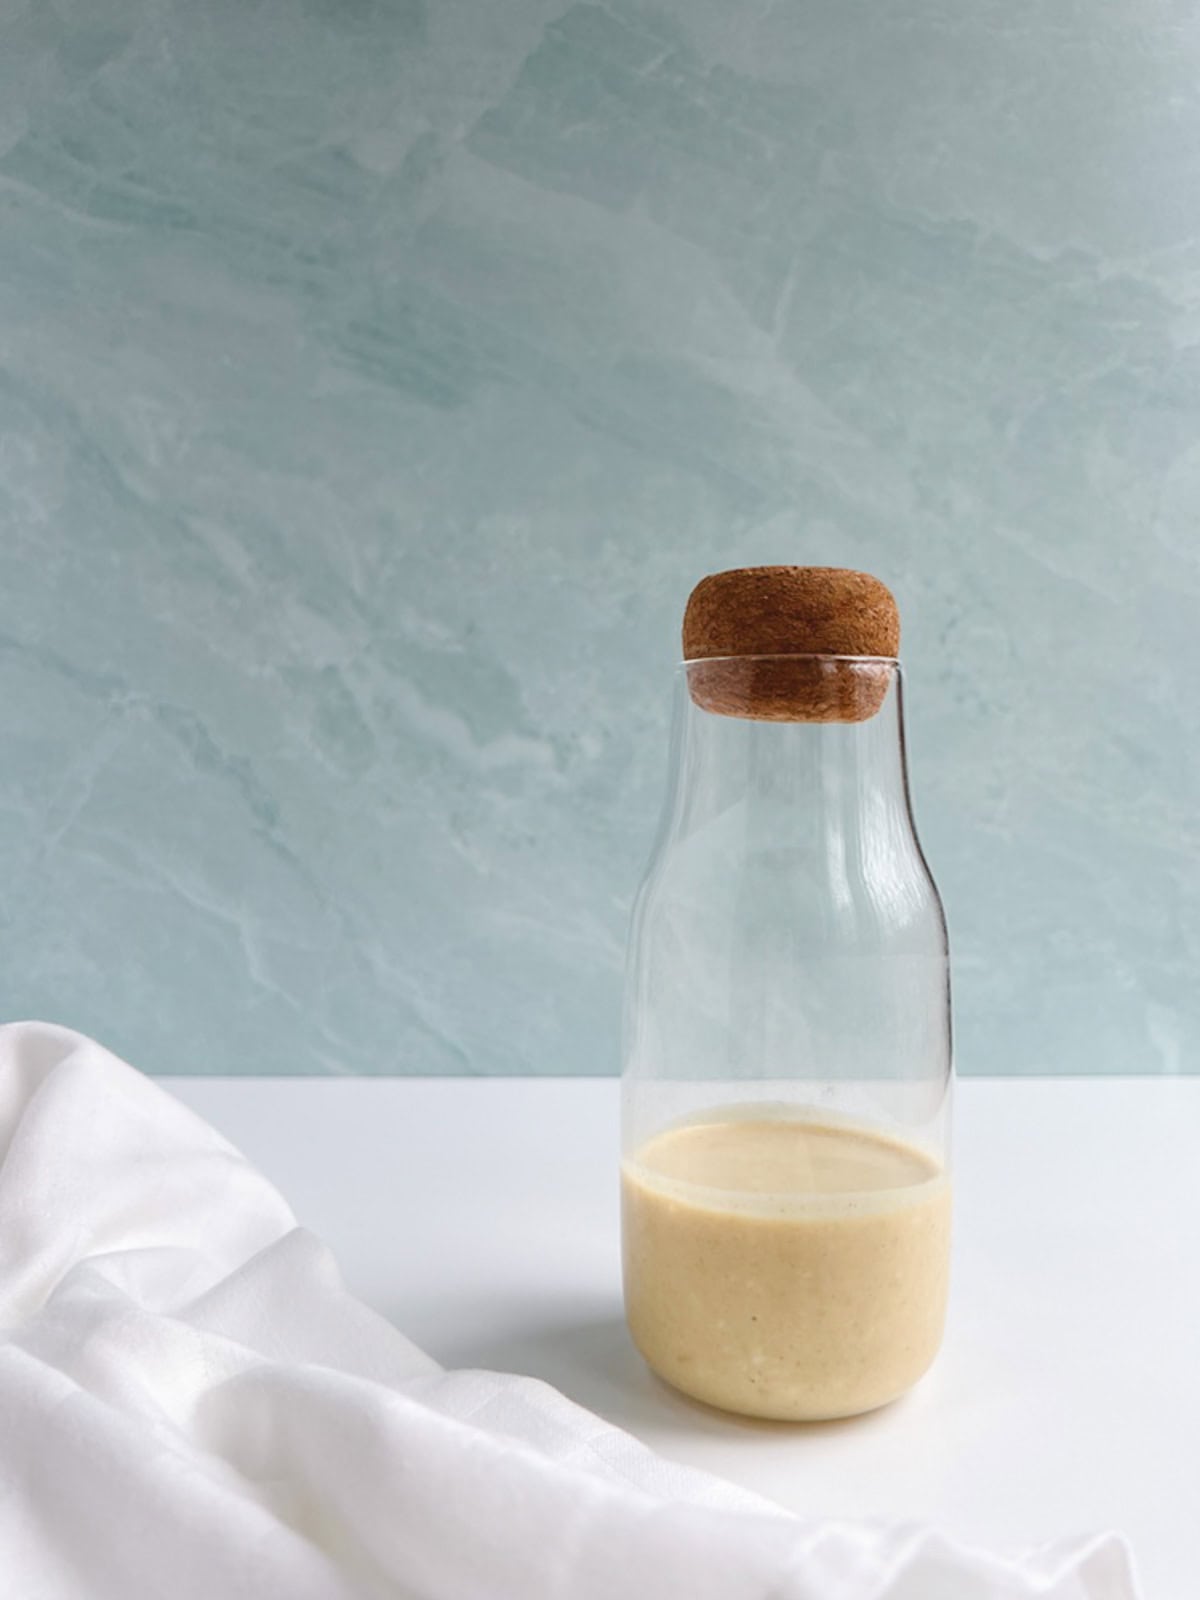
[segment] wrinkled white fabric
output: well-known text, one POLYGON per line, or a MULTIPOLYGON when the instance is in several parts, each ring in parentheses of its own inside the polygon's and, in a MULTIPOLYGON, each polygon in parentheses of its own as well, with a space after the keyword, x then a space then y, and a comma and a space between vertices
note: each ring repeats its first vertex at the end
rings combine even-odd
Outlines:
POLYGON ((329 1251, 296 1224, 285 1202, 233 1147, 163 1090, 88 1039, 56 1026, 28 1023, 0 1029, 0 1588, 4 1600, 373 1600, 1033 1600, 1135 1600, 1126 1546, 1113 1536, 1006 1559, 962 1547, 928 1529, 807 1524, 716 1480, 670 1464, 537 1381, 483 1372, 446 1373, 343 1288, 329 1251))

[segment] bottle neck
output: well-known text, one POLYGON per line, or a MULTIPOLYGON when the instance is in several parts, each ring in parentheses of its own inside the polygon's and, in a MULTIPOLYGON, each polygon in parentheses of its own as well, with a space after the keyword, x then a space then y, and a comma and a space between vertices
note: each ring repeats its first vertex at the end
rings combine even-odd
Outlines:
POLYGON ((730 845, 758 851, 797 850, 825 857, 835 876, 840 862, 856 875, 886 873, 887 861, 917 850, 909 801, 904 746, 901 677, 897 663, 829 658, 840 673, 870 675, 869 713, 856 720, 783 720, 727 715, 705 708, 712 698, 696 691, 697 663, 680 668, 673 741, 673 788, 666 823, 678 844, 698 831, 717 829, 728 835, 730 845))

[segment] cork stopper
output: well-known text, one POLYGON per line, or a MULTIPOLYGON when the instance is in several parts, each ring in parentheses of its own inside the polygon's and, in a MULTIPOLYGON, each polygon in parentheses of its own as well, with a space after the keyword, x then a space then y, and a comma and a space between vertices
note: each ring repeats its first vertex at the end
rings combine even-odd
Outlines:
POLYGON ((899 653, 899 614, 888 587, 869 574, 838 568, 772 566, 729 570, 704 577, 691 592, 683 621, 683 649, 692 700, 709 712, 758 720, 856 723, 877 714, 892 677, 887 661, 899 653))

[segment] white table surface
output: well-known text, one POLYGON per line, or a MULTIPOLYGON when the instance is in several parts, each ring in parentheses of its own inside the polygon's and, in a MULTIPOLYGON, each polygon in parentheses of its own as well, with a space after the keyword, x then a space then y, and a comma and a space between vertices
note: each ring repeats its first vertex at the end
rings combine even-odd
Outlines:
POLYGON ((743 1422, 689 1402, 652 1377, 628 1342, 621 1316, 617 1198, 617 1083, 592 1080, 166 1080, 165 1086, 219 1127, 280 1186, 303 1222, 333 1245, 351 1287, 445 1365, 487 1366, 537 1375, 669 1456, 734 1480, 806 1515, 929 1519, 966 1538, 1005 1548, 1090 1530, 1118 1528, 1132 1539, 1147 1600, 1200 1598, 1200 1079, 965 1080, 957 1102, 955 1271, 947 1342, 934 1370, 910 1397, 863 1419, 804 1426, 743 1422))

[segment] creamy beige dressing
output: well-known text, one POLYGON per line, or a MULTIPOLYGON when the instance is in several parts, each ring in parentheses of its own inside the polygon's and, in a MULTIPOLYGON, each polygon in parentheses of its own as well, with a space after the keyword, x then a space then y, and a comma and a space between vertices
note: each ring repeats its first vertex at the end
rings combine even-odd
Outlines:
POLYGON ((886 1403, 912 1385, 931 1364, 941 1340, 947 1292, 951 1202, 950 1180, 934 1160, 916 1147, 853 1124, 823 1123, 758 1113, 677 1126, 647 1141, 622 1167, 626 1311, 633 1338, 650 1365, 669 1383, 710 1404, 747 1415, 810 1421, 852 1415, 886 1403))

